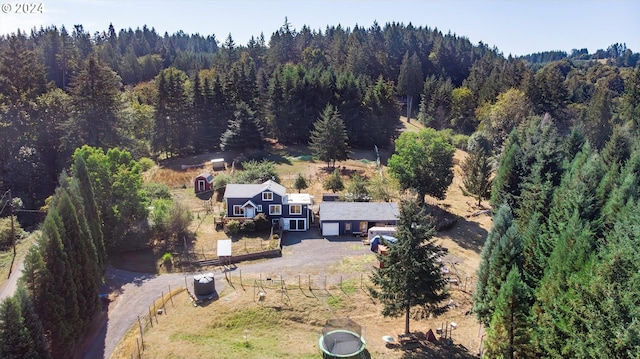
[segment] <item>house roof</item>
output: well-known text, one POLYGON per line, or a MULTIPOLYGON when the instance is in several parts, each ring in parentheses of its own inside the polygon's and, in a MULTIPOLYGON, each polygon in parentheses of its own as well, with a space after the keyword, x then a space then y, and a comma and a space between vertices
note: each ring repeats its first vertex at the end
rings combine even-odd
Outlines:
POLYGON ((204 178, 208 183, 212 183, 213 181, 214 176, 212 174, 205 172, 204 172, 200 174, 196 177, 196 179, 200 178, 204 178))
POLYGON ((319 209, 320 221, 367 221, 371 222, 382 221, 391 221, 398 220, 399 213, 398 204, 393 202, 322 202, 319 209))
POLYGON ((227 184, 224 195, 224 198, 249 198, 253 197, 258 194, 268 190, 281 196, 284 197, 287 189, 283 186, 271 180, 269 180, 261 184, 227 184))

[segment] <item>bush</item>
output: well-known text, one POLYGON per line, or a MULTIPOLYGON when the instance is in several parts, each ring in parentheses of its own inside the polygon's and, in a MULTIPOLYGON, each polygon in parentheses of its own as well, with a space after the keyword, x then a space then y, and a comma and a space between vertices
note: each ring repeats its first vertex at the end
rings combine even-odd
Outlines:
POLYGON ((159 199, 171 199, 171 195, 169 186, 162 183, 152 182, 144 185, 144 190, 150 200, 159 199))
POLYGON ((143 172, 145 172, 149 170, 155 166, 155 162, 151 159, 147 157, 142 157, 138 162, 140 165, 143 172))
POLYGON ((171 263, 172 261, 172 254, 168 252, 162 256, 162 262, 165 264, 171 263))
POLYGON ((267 217, 264 213, 260 213, 252 219, 255 224, 255 230, 258 231, 265 231, 271 228, 271 223, 267 217))
POLYGON ((469 136, 461 134, 456 134, 452 137, 451 141, 453 145, 457 148, 462 150, 466 150, 469 138, 469 136))
MULTIPOLYGON (((13 240, 11 234, 11 220, 9 217, 0 218, 0 251, 6 250, 12 247, 13 240)), ((15 238, 16 242, 20 240, 24 235, 24 232, 16 218, 14 216, 14 226, 15 238)))
POLYGON ((256 225, 254 221, 252 220, 247 220, 243 222, 242 222, 240 226, 240 231, 245 232, 254 232, 256 229, 256 225))
POLYGON ((240 229, 240 222, 236 220, 231 220, 226 223, 226 230, 227 230, 229 234, 234 235, 238 233, 240 229))

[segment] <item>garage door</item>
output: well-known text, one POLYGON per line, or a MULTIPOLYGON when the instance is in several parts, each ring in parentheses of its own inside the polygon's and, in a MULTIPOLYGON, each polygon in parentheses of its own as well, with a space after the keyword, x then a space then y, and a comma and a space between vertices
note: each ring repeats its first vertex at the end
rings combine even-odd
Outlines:
POLYGON ((322 235, 325 236, 335 236, 339 235, 339 223, 323 223, 322 228, 322 235))

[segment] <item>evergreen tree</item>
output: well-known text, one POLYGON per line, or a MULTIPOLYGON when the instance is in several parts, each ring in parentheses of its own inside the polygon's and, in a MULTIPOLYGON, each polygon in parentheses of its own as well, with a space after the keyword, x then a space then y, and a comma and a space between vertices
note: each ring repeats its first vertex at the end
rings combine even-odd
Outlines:
POLYGON ((481 262, 477 273, 478 279, 473 297, 474 311, 481 324, 489 325, 496 308, 496 300, 501 287, 512 268, 520 266, 522 245, 518 230, 513 218, 511 210, 508 205, 503 204, 497 211, 493 225, 488 235, 481 254, 481 262))
POLYGON ((334 193, 341 191, 344 189, 344 185, 341 176, 340 169, 336 168, 329 177, 326 178, 323 184, 323 188, 326 190, 330 190, 334 193))
POLYGON ((73 78, 71 85, 71 96, 75 115, 68 127, 71 131, 68 134, 70 141, 78 146, 84 144, 96 147, 105 148, 117 146, 121 143, 119 130, 121 103, 120 98, 120 89, 122 85, 120 77, 105 64, 101 62, 94 56, 90 56, 79 74, 73 78))
POLYGON ((407 99, 407 119, 409 122, 412 115, 413 99, 417 99, 418 97, 424 81, 424 75, 422 69, 422 64, 415 52, 410 57, 407 50, 403 58, 398 77, 398 92, 401 94, 405 94, 407 99))
POLYGON ((586 334, 581 326, 582 318, 579 307, 574 304, 581 299, 580 292, 584 276, 578 274, 588 265, 595 247, 595 237, 589 223, 580 218, 579 210, 575 209, 572 216, 562 224, 562 231, 557 234, 553 251, 549 257, 547 267, 536 294, 536 305, 532 308, 536 316, 537 333, 536 342, 549 357, 584 357, 580 354, 581 348, 582 336, 586 334))
POLYGON ((303 174, 302 173, 298 173, 296 177, 293 186, 294 190, 295 188, 300 194, 300 191, 308 188, 308 185, 306 180, 303 174))
POLYGON ((56 193, 53 203, 59 212, 63 226, 61 237, 64 249, 69 258, 71 273, 77 293, 76 301, 80 310, 80 322, 78 326, 83 330, 88 326, 100 309, 99 295, 99 287, 102 281, 101 271, 98 266, 97 253, 85 218, 84 208, 77 197, 70 195, 68 178, 60 181, 61 186, 56 193))
POLYGON ((14 296, 18 301, 20 305, 22 317, 24 320, 24 325, 28 331, 33 346, 30 351, 34 356, 24 356, 27 358, 49 359, 51 356, 47 339, 44 334, 44 330, 40 319, 34 308, 33 301, 24 287, 20 284, 14 296))
POLYGON ((640 133, 640 69, 633 70, 633 72, 625 82, 624 86, 625 90, 622 96, 621 105, 621 113, 623 121, 631 124, 631 127, 636 134, 640 133))
POLYGON ((28 329, 25 325, 21 310, 19 301, 14 297, 9 297, 2 301, 0 305, 0 355, 2 358, 13 359, 31 358, 36 359, 34 345, 28 329))
POLYGON ((435 243, 433 236, 434 230, 424 207, 421 207, 418 200, 411 198, 400 202, 400 213, 396 236, 398 243, 391 245, 387 254, 378 257, 382 265, 375 269, 371 277, 372 282, 375 287, 370 288, 371 295, 382 302, 384 306, 382 312, 385 317, 389 316, 395 317, 405 314, 405 333, 410 334, 410 310, 417 306, 425 316, 434 311, 439 303, 448 297, 446 289, 447 280, 442 276, 442 264, 439 260, 445 253, 445 249, 435 243))
POLYGON ((522 358, 536 358, 531 352, 531 323, 528 317, 531 300, 531 291, 522 280, 518 267, 512 267, 499 291, 495 303, 495 308, 487 334, 485 356, 489 358, 503 358, 507 359, 522 358))
POLYGON ((349 155, 348 144, 348 139, 345 126, 338 112, 334 107, 327 105, 320 117, 314 124, 314 129, 311 133, 311 137, 309 145, 314 156, 320 160, 327 163, 327 167, 335 167, 335 162, 347 159, 349 155))
POLYGON ((64 251, 61 236, 63 225, 58 211, 54 207, 49 209, 48 213, 42 228, 43 239, 38 246, 42 253, 43 262, 45 266, 40 277, 41 281, 34 285, 35 291, 34 298, 37 298, 35 308, 42 321, 44 331, 50 342, 52 356, 56 358, 65 357, 70 357, 74 351, 76 342, 81 332, 77 296, 77 292, 72 276, 68 256, 64 251))
POLYGON ((474 197, 478 202, 478 206, 481 206, 482 199, 490 199, 491 187, 492 166, 488 154, 485 149, 480 146, 476 146, 465 159, 461 165, 461 169, 463 174, 463 193, 474 197))
POLYGON ((191 153, 193 149, 193 123, 191 115, 191 104, 186 86, 187 80, 187 74, 175 67, 171 67, 163 70, 156 78, 157 98, 156 106, 153 145, 154 150, 164 153, 168 156, 191 153))
POLYGON ((73 187, 77 193, 76 194, 82 202, 87 224, 89 227, 91 234, 90 236, 93 242, 93 246, 96 252, 96 265, 101 274, 106 266, 106 254, 102 226, 103 225, 99 209, 96 202, 95 193, 92 186, 90 176, 88 172, 84 158, 76 152, 74 159, 73 171, 74 175, 73 179, 74 183, 73 187))
POLYGON ((255 116, 255 112, 245 102, 241 102, 236 105, 236 111, 234 112, 233 117, 229 122, 227 131, 222 134, 220 141, 220 146, 223 151, 245 149, 262 149, 264 146, 264 140, 262 137, 262 130, 255 116))

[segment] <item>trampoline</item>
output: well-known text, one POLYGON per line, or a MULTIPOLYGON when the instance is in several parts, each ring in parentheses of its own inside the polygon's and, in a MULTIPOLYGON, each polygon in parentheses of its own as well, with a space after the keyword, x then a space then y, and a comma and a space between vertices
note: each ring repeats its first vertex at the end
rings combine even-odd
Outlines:
POLYGON ((323 330, 323 335, 320 337, 318 345, 323 354, 323 358, 364 358, 364 353, 366 343, 360 332, 360 326, 349 319, 343 319, 341 320, 334 320, 328 321, 323 330))

